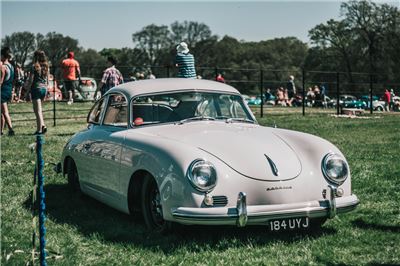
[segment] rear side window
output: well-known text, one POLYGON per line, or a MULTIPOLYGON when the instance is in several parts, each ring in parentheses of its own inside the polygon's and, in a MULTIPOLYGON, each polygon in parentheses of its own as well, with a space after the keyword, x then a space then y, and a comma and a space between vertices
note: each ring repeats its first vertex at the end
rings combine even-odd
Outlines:
POLYGON ((107 105, 103 122, 104 125, 109 125, 121 127, 127 127, 128 123, 127 122, 127 102, 125 97, 121 94, 113 94, 108 97, 108 101, 107 105))
POLYGON ((100 99, 92 108, 92 109, 89 114, 87 121, 89 123, 96 124, 100 124, 101 120, 101 115, 102 111, 104 108, 105 102, 104 98, 102 99, 100 99))

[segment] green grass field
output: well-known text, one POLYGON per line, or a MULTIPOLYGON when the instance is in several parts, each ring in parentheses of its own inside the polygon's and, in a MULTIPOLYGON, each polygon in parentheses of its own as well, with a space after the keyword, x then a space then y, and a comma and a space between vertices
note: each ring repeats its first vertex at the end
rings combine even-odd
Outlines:
MULTIPOLYGON (((228 228, 224 227, 184 227, 172 234, 163 235, 147 232, 140 217, 136 218, 123 214, 87 197, 74 197, 68 190, 65 178, 52 172, 53 165, 58 162, 63 146, 71 135, 87 126, 84 118, 75 118, 85 116, 91 103, 68 106, 64 103, 57 106, 57 116, 72 118, 57 121, 57 126, 53 128, 52 112, 45 112, 49 129, 44 146, 45 170, 45 186, 47 210, 47 248, 49 252, 48 265, 277 265, 307 264, 314 265, 400 265, 400 114, 385 114, 365 115, 366 119, 335 118, 328 114, 310 113, 304 117, 293 109, 267 109, 265 117, 258 120, 263 125, 270 126, 275 124, 279 127, 311 133, 327 139, 339 147, 347 157, 352 171, 353 191, 362 202, 355 211, 335 218, 327 222, 320 231, 305 232, 269 233, 265 227, 228 228)), ((32 218, 30 206, 35 157, 28 146, 36 140, 31 134, 36 130, 34 121, 25 121, 34 117, 29 103, 10 106, 16 133, 15 137, 1 136, 1 265, 26 265, 31 259, 32 218)))

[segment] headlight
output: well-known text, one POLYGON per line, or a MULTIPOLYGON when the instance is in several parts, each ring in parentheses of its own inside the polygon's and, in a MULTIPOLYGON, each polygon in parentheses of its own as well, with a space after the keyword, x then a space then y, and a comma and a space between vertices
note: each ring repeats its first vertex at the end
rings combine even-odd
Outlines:
POLYGON ((342 157, 338 155, 333 153, 328 153, 324 158, 322 162, 322 171, 325 177, 326 178, 331 182, 336 183, 334 184, 340 185, 347 179, 349 171, 348 166, 346 162, 342 157))
POLYGON ((187 176, 190 182, 194 188, 202 192, 206 192, 210 191, 215 187, 216 183, 216 171, 214 166, 209 162, 199 159, 194 161, 193 161, 189 167, 187 172, 187 176))

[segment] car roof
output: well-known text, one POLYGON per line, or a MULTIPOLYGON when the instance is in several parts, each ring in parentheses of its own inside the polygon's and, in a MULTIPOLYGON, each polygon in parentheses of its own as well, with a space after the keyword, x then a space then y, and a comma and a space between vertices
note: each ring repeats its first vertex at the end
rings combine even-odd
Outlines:
POLYGON ((231 86, 223 83, 209 80, 198 79, 182 78, 161 78, 159 79, 149 79, 129 82, 121 84, 109 90, 107 94, 115 92, 121 92, 130 97, 130 98, 134 97, 138 95, 153 93, 166 92, 172 92, 184 90, 207 91, 215 91, 239 94, 238 90, 231 86))

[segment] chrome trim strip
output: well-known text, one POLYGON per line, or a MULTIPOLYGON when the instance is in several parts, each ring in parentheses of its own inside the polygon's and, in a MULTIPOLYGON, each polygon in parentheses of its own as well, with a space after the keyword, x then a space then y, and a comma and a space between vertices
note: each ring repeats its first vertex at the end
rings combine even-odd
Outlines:
MULTIPOLYGON (((284 210, 279 212, 263 213, 247 213, 247 221, 246 225, 251 223, 264 222, 268 220, 275 219, 302 217, 318 218, 319 217, 328 217, 329 219, 331 213, 330 204, 326 206, 300 208, 302 209, 284 210)), ((239 213, 233 213, 221 215, 193 214, 186 214, 180 213, 176 210, 171 214, 175 219, 179 221, 194 222, 204 222, 204 224, 208 224, 205 222, 217 222, 224 223, 228 222, 234 224, 238 221, 239 213)), ((356 200, 345 205, 338 207, 336 205, 336 210, 335 214, 344 213, 349 212, 355 209, 359 203, 359 200, 356 200)))

